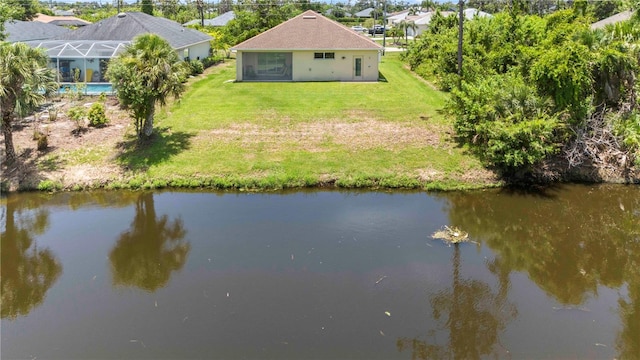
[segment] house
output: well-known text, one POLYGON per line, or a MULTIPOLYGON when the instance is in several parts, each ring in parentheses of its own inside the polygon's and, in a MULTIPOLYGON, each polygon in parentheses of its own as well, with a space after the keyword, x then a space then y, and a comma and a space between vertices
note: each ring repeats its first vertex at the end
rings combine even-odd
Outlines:
POLYGON ((54 10, 54 15, 57 16, 74 16, 75 14, 75 13, 74 9, 68 10, 61 10, 58 9, 54 10))
POLYGON ((59 36, 55 40, 27 42, 30 46, 45 49, 51 60, 50 66, 58 70, 60 82, 75 82, 76 80, 86 82, 106 82, 104 76, 110 59, 123 51, 137 35, 148 33, 154 33, 165 39, 174 48, 181 59, 204 59, 210 55, 210 36, 193 29, 185 28, 180 24, 164 18, 155 17, 139 12, 130 13, 122 13, 95 23, 59 36))
POLYGON ((89 22, 73 16, 51 16, 43 14, 38 14, 33 20, 34 21, 51 24, 59 26, 67 26, 80 27, 92 24, 89 22))
MULTIPOLYGON (((235 18, 235 14, 233 11, 229 11, 212 19, 204 19, 204 26, 219 27, 226 26, 229 22, 235 18)), ((201 19, 195 19, 183 24, 184 26, 197 25, 201 25, 201 19)))
POLYGON ((4 23, 5 31, 7 35, 6 42, 24 42, 31 41, 52 39, 58 36, 61 36, 72 30, 67 29, 67 28, 41 22, 29 21, 9 20, 4 23))
POLYGON ((309 10, 269 30, 235 46, 231 50, 237 52, 236 61, 236 81, 378 81, 378 67, 382 46, 345 26, 311 10, 309 10))
POLYGON ((363 10, 355 13, 354 16, 354 17, 361 18, 368 18, 372 17, 374 10, 373 8, 367 8, 363 10))
MULTIPOLYGON (((416 15, 407 15, 403 18, 394 18, 393 24, 396 25, 403 21, 415 23, 416 29, 408 28, 407 31, 407 36, 418 36, 427 30, 432 19, 438 12, 430 11, 425 13, 419 13, 416 15)), ((463 11, 465 21, 471 20, 477 17, 492 17, 492 15, 474 8, 468 8, 463 11)), ((445 17, 452 16, 457 16, 458 13, 453 11, 440 11, 439 14, 445 17)))
POLYGON ((131 41, 140 34, 151 33, 158 35, 167 41, 178 52, 180 59, 204 59, 210 55, 210 43, 212 37, 199 31, 184 27, 180 24, 165 18, 156 17, 140 12, 128 12, 119 14, 76 30, 59 39, 66 40, 124 41, 131 41))
POLYGON ((633 11, 626 11, 619 13, 607 18, 601 20, 592 24, 591 24, 590 28, 593 30, 599 29, 603 29, 608 25, 613 24, 624 21, 630 20, 633 15, 633 11))

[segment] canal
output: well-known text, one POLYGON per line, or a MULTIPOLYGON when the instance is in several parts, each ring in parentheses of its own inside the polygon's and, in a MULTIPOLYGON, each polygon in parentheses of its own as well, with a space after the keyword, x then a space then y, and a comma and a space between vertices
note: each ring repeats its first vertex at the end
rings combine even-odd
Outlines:
POLYGON ((540 191, 492 190, 452 193, 319 191, 281 193, 151 192, 25 193, 1 198, 1 359, 195 359, 316 359, 633 358, 640 356, 640 187, 564 185, 540 191), (469 233, 469 242, 453 246, 430 236, 445 226, 454 226, 469 233))

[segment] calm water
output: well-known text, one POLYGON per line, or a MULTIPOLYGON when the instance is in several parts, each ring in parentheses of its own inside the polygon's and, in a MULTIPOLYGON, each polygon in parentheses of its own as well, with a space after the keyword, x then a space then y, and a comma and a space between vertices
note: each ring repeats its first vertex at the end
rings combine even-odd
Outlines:
POLYGON ((1 359, 173 358, 272 359, 594 358, 640 358, 640 189, 636 186, 568 186, 533 194, 499 191, 442 194, 357 192, 321 192, 277 194, 230 194, 189 192, 21 194, 2 199, 1 250, 2 302, 1 359), (473 242, 451 247, 429 236, 446 224, 468 231, 473 242))

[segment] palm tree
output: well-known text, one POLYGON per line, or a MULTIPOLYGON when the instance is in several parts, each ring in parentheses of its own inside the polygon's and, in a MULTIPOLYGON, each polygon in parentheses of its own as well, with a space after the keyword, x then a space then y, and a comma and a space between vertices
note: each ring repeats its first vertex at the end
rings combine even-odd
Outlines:
POLYGON ((131 45, 121 54, 110 62, 105 76, 111 81, 121 103, 129 109, 135 121, 136 131, 140 139, 149 138, 153 131, 153 122, 156 104, 164 105, 170 96, 179 97, 185 90, 184 82, 187 74, 185 63, 180 60, 177 54, 167 41, 154 34, 144 34, 135 38, 131 45))
POLYGON ((408 46, 408 32, 410 28, 413 31, 414 35, 418 28, 416 24, 412 21, 410 21, 402 20, 399 24, 400 28, 403 30, 405 38, 405 46, 408 46))
POLYGON ((12 122, 16 113, 23 114, 41 104, 45 101, 47 95, 58 88, 53 70, 47 68, 48 56, 40 49, 35 49, 23 43, 0 43, 0 111, 2 115, 2 129, 5 141, 5 154, 8 162, 13 162, 16 158, 12 135, 12 122))
POLYGON ((123 232, 119 237, 117 243, 109 255, 112 267, 114 285, 137 287, 146 291, 153 292, 165 286, 169 281, 172 273, 181 269, 186 262, 191 245, 183 240, 186 233, 182 219, 175 219, 171 222, 167 215, 157 216, 153 196, 150 192, 139 195, 136 203, 135 216, 128 231, 123 232))

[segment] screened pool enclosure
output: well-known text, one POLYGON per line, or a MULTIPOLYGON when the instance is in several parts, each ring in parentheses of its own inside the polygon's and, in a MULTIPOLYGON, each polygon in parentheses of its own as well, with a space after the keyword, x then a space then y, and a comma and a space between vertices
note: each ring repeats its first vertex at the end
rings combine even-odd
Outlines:
POLYGON ((45 50, 50 59, 49 67, 55 69, 58 75, 58 82, 63 83, 74 83, 78 82, 91 83, 106 83, 108 82, 104 77, 110 59, 123 51, 130 41, 100 41, 78 40, 74 41, 64 40, 52 40, 48 41, 32 41, 27 43, 34 48, 41 48, 45 50))
POLYGON ((292 53, 288 52, 242 52, 243 79, 251 81, 292 81, 292 53))

